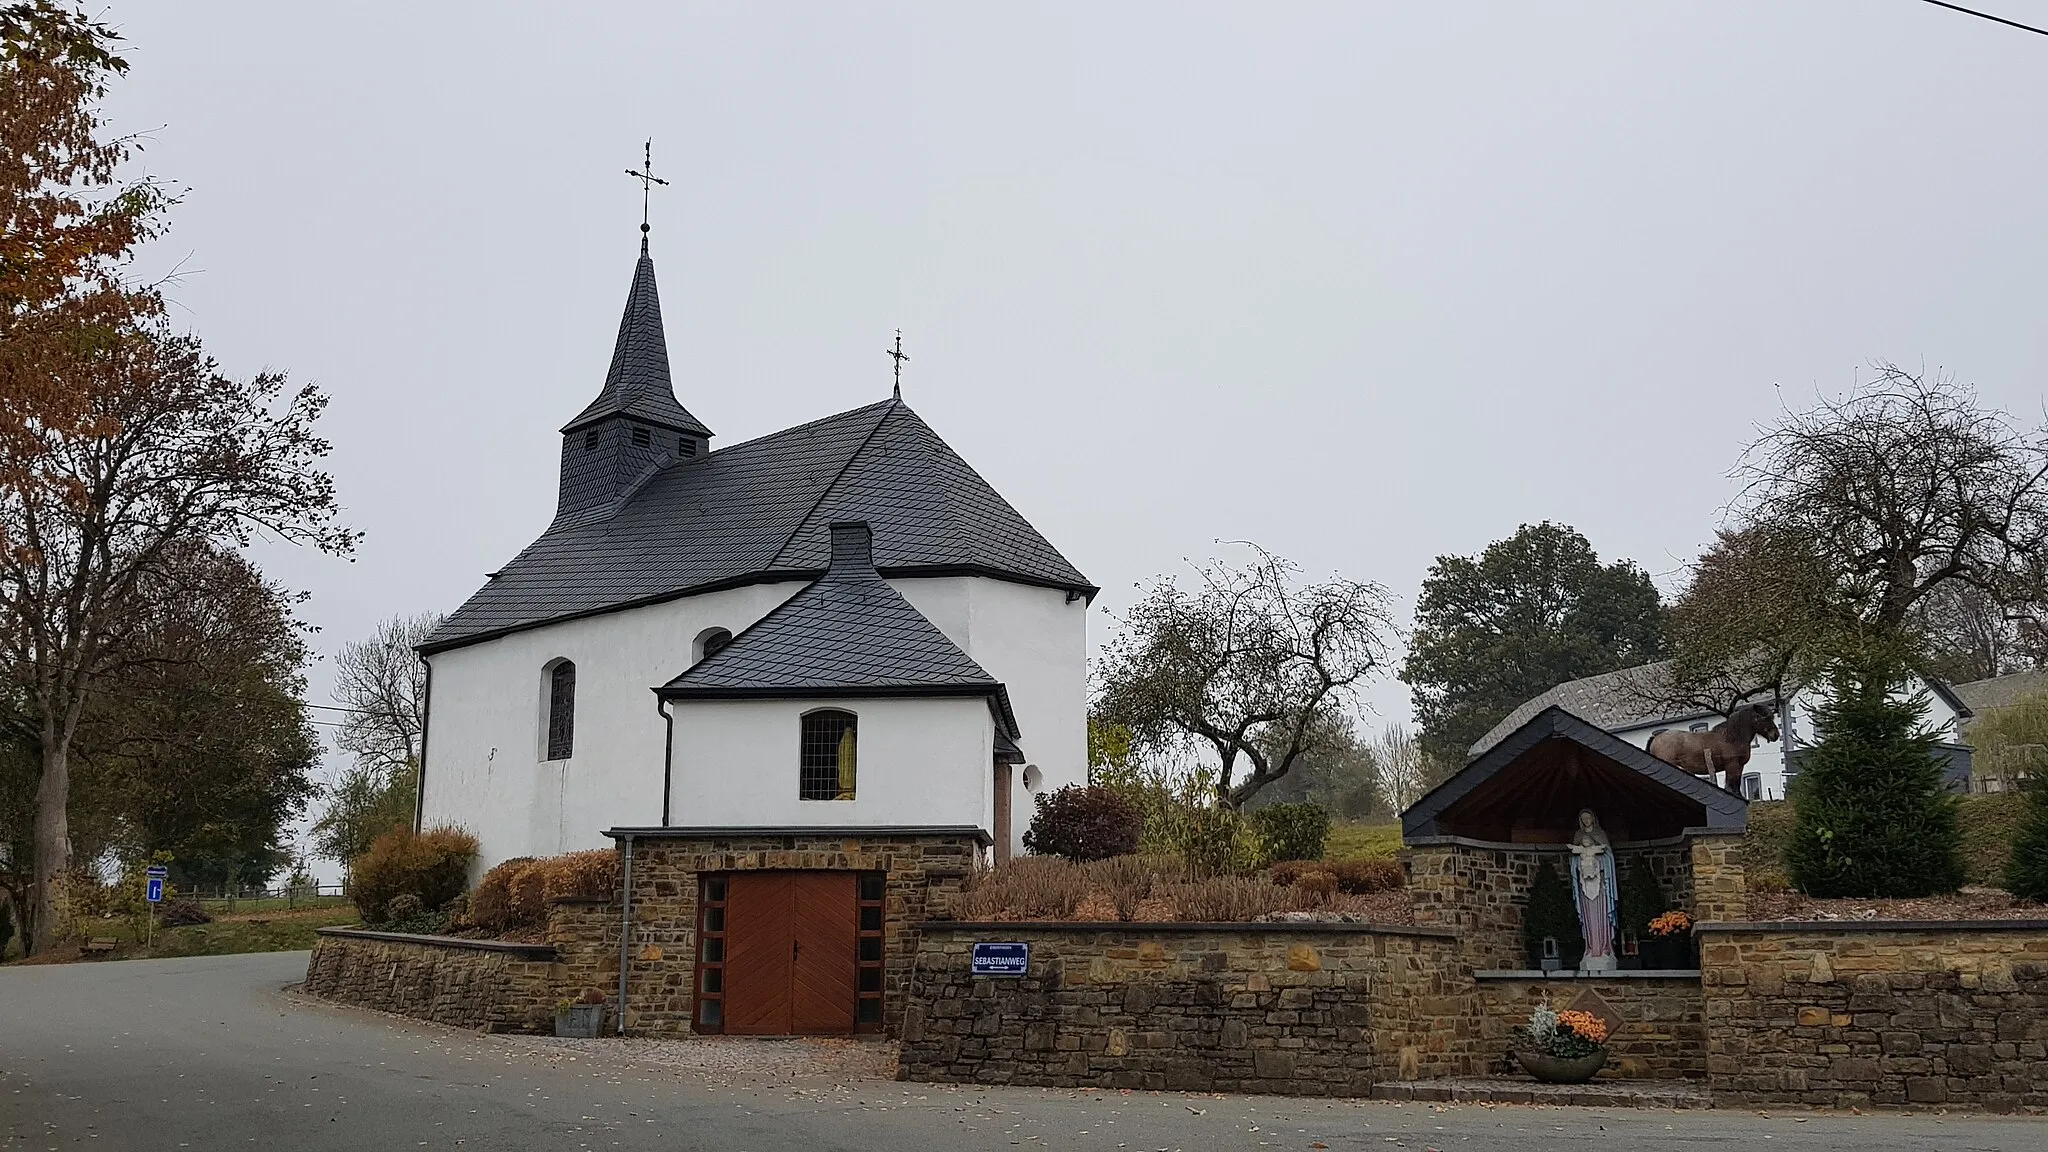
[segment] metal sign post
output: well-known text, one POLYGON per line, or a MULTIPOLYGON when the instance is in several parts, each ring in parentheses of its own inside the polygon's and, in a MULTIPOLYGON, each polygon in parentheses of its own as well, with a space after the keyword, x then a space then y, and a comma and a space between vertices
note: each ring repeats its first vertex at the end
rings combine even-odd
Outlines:
POLYGON ((164 889, 168 873, 166 866, 153 865, 146 868, 146 898, 151 907, 146 918, 146 948, 153 945, 153 930, 155 915, 155 906, 163 900, 164 889))

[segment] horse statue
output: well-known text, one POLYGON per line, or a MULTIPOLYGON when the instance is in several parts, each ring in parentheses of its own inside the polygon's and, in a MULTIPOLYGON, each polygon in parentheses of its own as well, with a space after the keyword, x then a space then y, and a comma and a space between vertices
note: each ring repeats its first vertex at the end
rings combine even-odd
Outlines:
POLYGON ((1757 702, 1739 708, 1721 723, 1706 731, 1667 730, 1652 737, 1646 749, 1650 754, 1695 774, 1704 774, 1711 783, 1717 771, 1726 773, 1725 789, 1739 793, 1741 775, 1751 756, 1751 746, 1757 736, 1776 741, 1780 736, 1773 708, 1757 702))

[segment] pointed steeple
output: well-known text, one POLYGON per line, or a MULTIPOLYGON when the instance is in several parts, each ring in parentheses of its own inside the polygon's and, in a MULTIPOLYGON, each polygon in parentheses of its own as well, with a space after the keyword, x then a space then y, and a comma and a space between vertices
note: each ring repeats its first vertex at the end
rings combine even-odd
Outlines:
POLYGON ((707 451, 711 431, 677 401, 673 391, 654 269, 643 224, 641 248, 606 378, 596 398, 564 428, 557 516, 607 509, 649 468, 663 462, 696 457, 707 451))
POLYGON ((677 401, 673 391, 653 262, 645 234, 605 382, 596 398, 561 430, 567 434, 609 416, 625 415, 657 427, 707 438, 713 433, 677 401))

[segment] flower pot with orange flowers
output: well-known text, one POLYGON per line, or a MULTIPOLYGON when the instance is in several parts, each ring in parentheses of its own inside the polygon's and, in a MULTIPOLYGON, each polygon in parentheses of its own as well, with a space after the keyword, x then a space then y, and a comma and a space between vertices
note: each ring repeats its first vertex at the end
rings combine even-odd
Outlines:
POLYGON ((1644 943, 1654 949, 1654 962, 1644 966, 1667 969, 1693 969, 1698 967, 1692 933, 1693 921, 1689 914, 1681 910, 1670 910, 1652 919, 1649 924, 1649 936, 1644 943))
POLYGON ((1576 1084, 1588 1082, 1606 1063, 1608 1030, 1605 1021, 1587 1012, 1571 1010, 1557 1011, 1546 1005, 1539 1005, 1532 1011, 1528 1025, 1517 1028, 1512 1053, 1523 1069, 1537 1079, 1549 1083, 1576 1084))

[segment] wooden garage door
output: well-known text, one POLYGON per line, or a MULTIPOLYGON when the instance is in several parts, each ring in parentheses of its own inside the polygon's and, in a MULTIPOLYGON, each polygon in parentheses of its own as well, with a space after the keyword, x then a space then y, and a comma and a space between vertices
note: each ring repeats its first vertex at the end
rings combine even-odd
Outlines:
POLYGON ((851 1034, 855 1021, 857 912, 856 875, 848 872, 755 872, 732 874, 726 896, 724 962, 724 1031, 735 1035, 851 1034))

